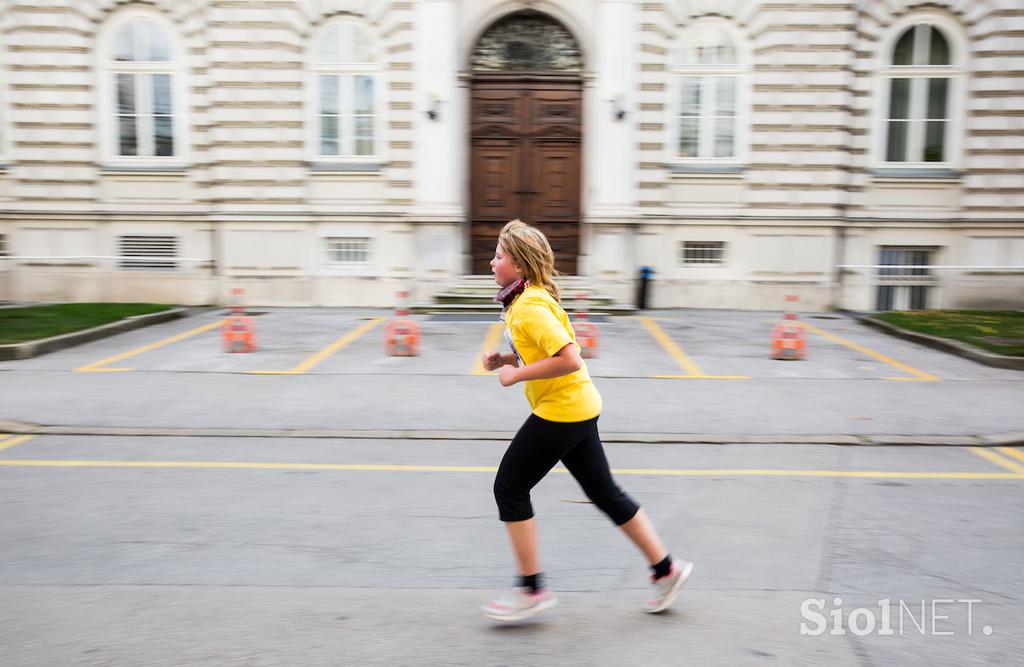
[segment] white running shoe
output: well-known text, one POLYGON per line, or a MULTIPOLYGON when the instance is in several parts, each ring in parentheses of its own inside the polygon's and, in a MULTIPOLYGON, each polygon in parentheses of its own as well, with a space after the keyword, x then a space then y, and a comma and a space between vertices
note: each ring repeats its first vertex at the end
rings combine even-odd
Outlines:
POLYGON ((557 604, 557 598, 545 588, 531 594, 526 587, 513 589, 509 594, 485 604, 481 607, 486 617, 500 621, 516 621, 528 618, 557 604))
POLYGON ((692 572, 694 564, 688 561, 673 560, 669 575, 655 580, 652 575, 652 582, 656 592, 656 596, 647 602, 644 607, 644 611, 648 613, 658 613, 668 608, 679 594, 681 588, 692 572))

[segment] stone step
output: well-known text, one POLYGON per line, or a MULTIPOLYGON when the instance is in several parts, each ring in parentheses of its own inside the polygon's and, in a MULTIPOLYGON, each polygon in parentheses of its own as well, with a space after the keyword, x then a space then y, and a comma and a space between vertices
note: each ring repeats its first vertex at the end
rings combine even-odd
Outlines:
MULTIPOLYGON (((496 290, 488 290, 453 287, 447 291, 436 294, 434 299, 449 301, 456 299, 480 299, 489 300, 493 299, 497 292, 496 290)), ((587 294, 586 299, 595 303, 614 303, 614 298, 607 295, 593 294, 584 290, 572 290, 562 289, 561 296, 561 301, 579 301, 579 294, 587 294)))

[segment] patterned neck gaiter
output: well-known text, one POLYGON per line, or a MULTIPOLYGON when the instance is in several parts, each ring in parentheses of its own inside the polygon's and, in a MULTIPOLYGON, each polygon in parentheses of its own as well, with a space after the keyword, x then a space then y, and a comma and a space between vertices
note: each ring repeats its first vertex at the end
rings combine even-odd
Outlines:
POLYGON ((522 293, 530 282, 524 279, 520 279, 504 288, 500 291, 494 299, 495 302, 502 304, 504 309, 507 309, 517 296, 522 293))

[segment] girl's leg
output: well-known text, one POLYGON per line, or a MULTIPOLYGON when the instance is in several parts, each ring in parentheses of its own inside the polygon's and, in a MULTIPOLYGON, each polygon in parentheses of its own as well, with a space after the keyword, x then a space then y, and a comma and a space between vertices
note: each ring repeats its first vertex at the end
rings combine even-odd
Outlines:
POLYGON ((583 440, 562 458, 563 462, 591 500, 621 528, 626 535, 643 553, 651 565, 661 562, 668 552, 643 509, 618 487, 613 478, 603 449, 595 419, 583 440))
POLYGON ((648 561, 652 565, 659 563, 668 555, 668 551, 657 533, 643 508, 640 508, 634 517, 620 527, 627 536, 644 554, 648 561))
POLYGON ((561 424, 544 420, 531 414, 513 439, 501 462, 494 483, 494 495, 498 505, 500 518, 506 525, 521 575, 530 576, 541 572, 537 543, 536 522, 530 500, 530 491, 555 465, 563 452, 578 441, 578 435, 574 438, 572 424, 561 424))
POLYGON ((537 541, 536 518, 531 518, 526 520, 505 523, 516 558, 520 575, 524 577, 537 574, 541 572, 537 541))

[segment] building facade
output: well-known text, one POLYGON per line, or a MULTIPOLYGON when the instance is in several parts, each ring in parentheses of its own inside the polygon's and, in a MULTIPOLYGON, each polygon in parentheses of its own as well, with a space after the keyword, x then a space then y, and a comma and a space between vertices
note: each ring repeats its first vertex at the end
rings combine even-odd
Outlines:
POLYGON ((401 288, 423 302, 465 274, 485 273, 500 224, 515 216, 542 227, 556 248, 561 271, 586 277, 592 289, 630 303, 639 267, 655 269, 651 306, 780 309, 785 294, 797 293, 804 308, 1024 307, 1024 7, 1017 0, 874 0, 819 2, 570 0, 523 2, 492 0, 46 0, 0 1, 0 300, 222 303, 236 286, 262 305, 390 306, 401 288))

